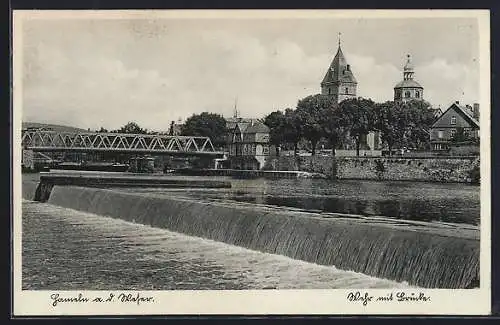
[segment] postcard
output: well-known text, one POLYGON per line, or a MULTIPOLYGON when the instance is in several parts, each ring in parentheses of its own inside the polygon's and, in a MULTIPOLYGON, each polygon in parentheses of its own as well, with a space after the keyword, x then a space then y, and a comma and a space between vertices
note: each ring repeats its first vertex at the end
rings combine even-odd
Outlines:
POLYGON ((205 10, 13 11, 13 242, 13 315, 235 315, 334 315, 339 314, 486 315, 491 312, 490 59, 489 10, 205 10))

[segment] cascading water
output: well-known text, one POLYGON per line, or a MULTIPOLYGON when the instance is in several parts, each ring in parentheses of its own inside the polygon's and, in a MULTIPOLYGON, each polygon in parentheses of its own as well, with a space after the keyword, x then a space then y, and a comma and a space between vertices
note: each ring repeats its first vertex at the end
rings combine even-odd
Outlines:
POLYGON ((264 252, 283 255, 291 258, 323 265, 335 265, 338 269, 350 270, 381 278, 407 282, 412 285, 434 288, 466 288, 478 285, 479 273, 479 241, 476 234, 455 234, 450 230, 437 233, 409 225, 395 226, 364 220, 341 218, 323 218, 319 215, 229 204, 203 202, 173 198, 158 197, 150 194, 133 194, 112 190, 66 186, 54 186, 48 202, 60 206, 162 228, 177 232, 222 242, 264 252))

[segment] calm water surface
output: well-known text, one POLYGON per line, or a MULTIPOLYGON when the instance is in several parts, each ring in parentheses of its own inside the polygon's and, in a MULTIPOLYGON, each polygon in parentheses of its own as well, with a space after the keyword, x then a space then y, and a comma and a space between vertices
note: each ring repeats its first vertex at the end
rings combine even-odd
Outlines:
POLYGON ((233 188, 227 189, 178 189, 174 190, 160 189, 128 189, 134 192, 151 192, 207 200, 226 200, 278 206, 283 206, 317 211, 384 216, 393 218, 426 221, 435 221, 473 224, 478 226, 480 219, 480 199, 479 186, 460 184, 449 184, 414 182, 386 182, 351 180, 334 181, 310 179, 297 179, 267 180, 263 179, 241 180, 221 177, 211 179, 230 180, 233 188))
POLYGON ((187 236, 169 231, 46 204, 23 200, 22 229, 22 289, 29 290, 187 290, 221 289, 354 288, 387 288, 408 287, 404 284, 371 277, 357 273, 339 270, 334 267, 317 265, 291 259, 281 256, 258 252, 204 239, 187 236))

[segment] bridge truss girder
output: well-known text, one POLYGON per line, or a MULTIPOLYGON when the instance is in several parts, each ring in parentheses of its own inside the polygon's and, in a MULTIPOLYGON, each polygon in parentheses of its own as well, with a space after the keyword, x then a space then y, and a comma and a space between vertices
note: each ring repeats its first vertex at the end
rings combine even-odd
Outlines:
POLYGON ((205 137, 136 134, 112 133, 78 132, 80 133, 36 130, 25 130, 22 134, 22 148, 43 152, 54 151, 97 152, 133 153, 154 154, 210 155, 219 155, 223 152, 216 152, 209 137, 205 137))

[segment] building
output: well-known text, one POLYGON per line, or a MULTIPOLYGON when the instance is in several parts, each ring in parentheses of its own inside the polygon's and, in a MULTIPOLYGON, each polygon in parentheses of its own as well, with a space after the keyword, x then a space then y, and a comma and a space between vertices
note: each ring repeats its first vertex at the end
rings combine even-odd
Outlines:
POLYGON ((255 170, 259 170, 263 168, 271 153, 271 150, 269 142, 269 129, 263 122, 253 119, 243 119, 237 122, 232 130, 231 135, 231 140, 229 144, 229 152, 230 168, 234 169, 255 170))
POLYGON ((398 83, 394 88, 394 102, 405 102, 411 100, 423 100, 423 92, 424 88, 413 78, 414 72, 414 68, 411 59, 410 55, 408 53, 407 57, 407 61, 403 69, 403 80, 398 83))
MULTIPOLYGON (((320 85, 322 95, 330 96, 338 103, 339 103, 346 99, 357 98, 357 81, 349 64, 348 64, 341 47, 340 39, 339 38, 338 50, 325 75, 320 85)), ((380 149, 380 135, 376 132, 371 132, 365 136, 361 136, 360 143, 360 150, 365 151, 369 151, 372 156, 374 150, 380 149)), ((348 135, 339 151, 343 155, 350 155, 355 148, 355 140, 348 135)))
POLYGON ((340 41, 339 41, 338 50, 325 75, 321 83, 321 94, 324 95, 332 96, 338 103, 349 98, 356 98, 357 88, 357 82, 345 57, 342 51, 340 41))
POLYGON ((479 104, 475 103, 473 107, 469 106, 462 106, 457 100, 434 122, 430 129, 430 138, 432 149, 436 151, 448 150, 449 148, 450 142, 459 131, 463 130, 464 136, 473 140, 479 138, 479 131, 480 127, 479 122, 479 104))

